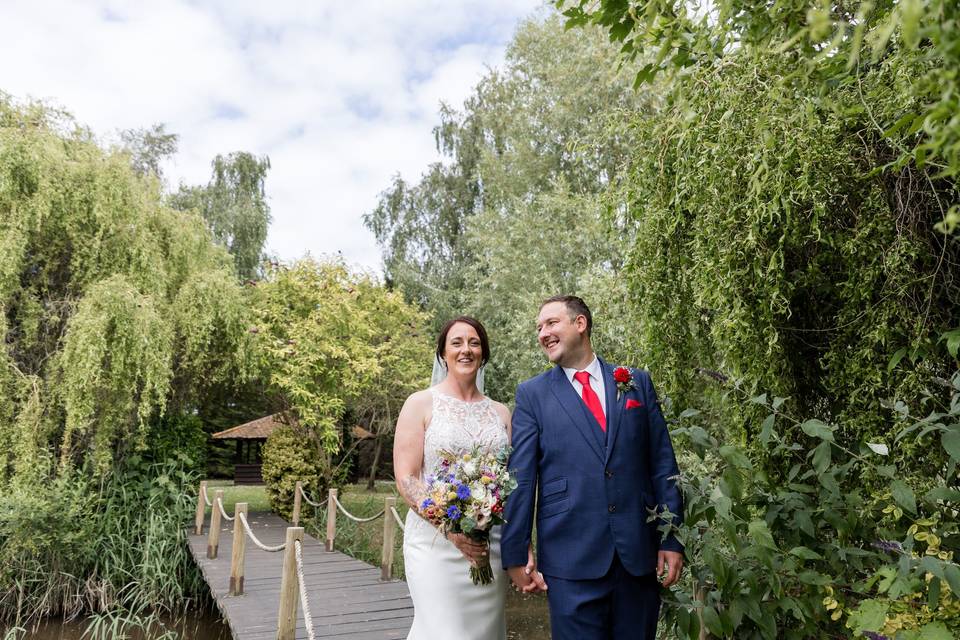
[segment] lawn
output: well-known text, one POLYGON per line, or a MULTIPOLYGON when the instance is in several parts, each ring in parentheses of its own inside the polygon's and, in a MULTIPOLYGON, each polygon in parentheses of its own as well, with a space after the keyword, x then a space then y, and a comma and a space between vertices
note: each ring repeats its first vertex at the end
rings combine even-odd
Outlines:
POLYGON ((249 512, 267 512, 271 510, 269 502, 263 485, 243 485, 235 486, 232 480, 207 480, 209 500, 213 501, 215 497, 215 491, 221 488, 224 492, 223 497, 224 510, 229 514, 233 514, 235 504, 239 502, 247 502, 249 512))

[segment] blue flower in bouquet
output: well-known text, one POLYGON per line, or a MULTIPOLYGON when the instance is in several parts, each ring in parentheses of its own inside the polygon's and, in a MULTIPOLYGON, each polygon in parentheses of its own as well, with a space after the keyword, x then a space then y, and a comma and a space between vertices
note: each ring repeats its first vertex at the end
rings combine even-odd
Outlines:
POLYGON ((471 496, 471 492, 469 487, 465 484, 461 484, 457 487, 456 492, 458 499, 463 500, 467 500, 471 496))
POLYGON ((435 504, 433 500, 429 498, 426 499, 421 502, 421 510, 425 510, 435 504))
POLYGON ((451 505, 447 510, 446 514, 449 519, 456 521, 460 519, 462 514, 460 509, 455 505, 451 505))
POLYGON ((453 482, 455 479, 455 475, 453 474, 449 474, 448 476, 447 474, 446 481, 449 482, 453 482))

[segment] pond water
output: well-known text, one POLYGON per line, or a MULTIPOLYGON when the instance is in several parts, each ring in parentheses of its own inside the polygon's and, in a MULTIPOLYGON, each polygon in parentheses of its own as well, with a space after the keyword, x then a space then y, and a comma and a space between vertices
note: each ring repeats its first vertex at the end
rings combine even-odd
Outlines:
MULTIPOLYGON (((509 590, 507 600, 506 609, 509 640, 547 640, 550 636, 546 596, 525 596, 509 590)), ((179 633, 180 640, 230 640, 229 629, 215 612, 200 613, 194 612, 176 622, 167 622, 168 626, 179 633)), ((18 640, 80 640, 87 625, 85 620, 65 622, 61 620, 49 619, 27 633, 16 636, 18 640)), ((129 640, 150 640, 142 634, 132 633, 129 640)), ((0 640, 4 639, 5 633, 0 635, 0 640)))
MULTIPOLYGON (((550 637, 548 616, 545 596, 525 596, 509 591, 507 602, 508 640, 546 640, 550 637)), ((195 613, 175 623, 169 623, 170 627, 178 631, 181 640, 230 640, 230 635, 227 627, 215 613, 195 613)), ((80 640, 87 625, 85 621, 66 621, 50 619, 45 621, 25 635, 20 633, 17 640, 28 638, 32 640, 80 640)), ((149 640, 142 635, 134 633, 129 640, 149 640)))
MULTIPOLYGON (((219 616, 215 613, 199 613, 193 612, 178 621, 165 621, 167 628, 177 631, 181 640, 231 640, 229 629, 219 616)), ((55 619, 49 619, 44 621, 36 628, 29 629, 25 635, 21 633, 16 636, 17 640, 29 639, 34 640, 81 640, 84 632, 88 625, 85 620, 76 620, 67 622, 55 619)), ((143 633, 133 632, 128 636, 130 640, 150 640, 143 633)))

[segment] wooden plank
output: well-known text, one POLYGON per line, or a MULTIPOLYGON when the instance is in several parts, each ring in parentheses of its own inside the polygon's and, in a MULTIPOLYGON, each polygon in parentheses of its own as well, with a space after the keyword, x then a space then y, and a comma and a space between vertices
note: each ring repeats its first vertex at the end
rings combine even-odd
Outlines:
MULTIPOLYGON (((414 611, 407 586, 403 581, 380 581, 381 570, 338 552, 326 552, 323 543, 306 535, 303 545, 303 569, 316 637, 346 640, 401 640, 407 637, 414 611)), ((189 542, 191 552, 209 586, 215 601, 235 640, 276 640, 283 553, 267 553, 247 541, 244 571, 244 595, 229 596, 232 536, 221 536, 218 559, 206 559, 207 539, 190 531, 189 542)), ((273 514, 251 514, 248 518, 251 528, 259 540, 269 546, 283 543, 289 524, 273 514)), ((307 638, 301 611, 296 621, 296 639, 307 638)), ((221 525, 220 529, 225 532, 233 528, 221 525)))

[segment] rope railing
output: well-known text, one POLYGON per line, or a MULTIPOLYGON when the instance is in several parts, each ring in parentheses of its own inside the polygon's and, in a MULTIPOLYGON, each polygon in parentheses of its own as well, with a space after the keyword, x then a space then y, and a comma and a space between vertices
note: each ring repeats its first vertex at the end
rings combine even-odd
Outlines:
POLYGON ((216 500, 216 503, 220 511, 222 518, 228 521, 233 521, 236 516, 232 517, 227 514, 225 510, 223 505, 222 498, 218 497, 216 500))
POLYGON ((297 482, 297 490, 302 497, 304 501, 308 504, 316 508, 319 508, 323 506, 323 502, 315 502, 310 499, 303 487, 301 482, 297 482))
POLYGON ((400 530, 403 531, 405 525, 398 511, 394 507, 390 507, 390 512, 400 530))
POLYGON ((376 514, 369 517, 363 518, 355 516, 348 511, 336 497, 334 497, 334 502, 341 513, 349 519, 358 523, 363 523, 370 522, 379 518, 385 514, 385 510, 381 510, 376 514))
MULTIPOLYGON (((294 640, 298 605, 302 608, 308 639, 315 640, 315 633, 304 574, 303 555, 304 529, 296 525, 299 519, 301 500, 317 508, 323 507, 322 503, 312 501, 298 481, 296 486, 293 518, 294 526, 287 528, 286 542, 276 545, 267 545, 256 536, 247 518, 247 503, 239 502, 235 504, 233 517, 227 513, 223 503, 223 489, 216 489, 212 501, 207 490, 207 481, 200 483, 197 501, 196 535, 201 535, 207 507, 211 508, 210 525, 208 535, 207 558, 217 559, 221 521, 233 522, 233 537, 229 592, 231 596, 243 595, 246 538, 261 550, 272 553, 284 551, 284 563, 281 578, 281 598, 277 632, 277 640, 294 640)), ((338 489, 331 488, 326 502, 327 522, 326 550, 332 551, 336 530, 336 516, 338 511, 351 521, 363 524, 384 517, 381 562, 381 580, 392 579, 392 568, 397 530, 403 531, 403 520, 396 508, 397 500, 395 496, 387 496, 384 501, 384 508, 373 516, 361 517, 350 513, 338 499, 338 489)))
POLYGON ((295 557, 297 572, 298 588, 308 640, 315 640, 315 635, 313 627, 312 616, 310 609, 303 569, 302 548, 302 540, 294 540, 295 557))
POLYGON ((286 546, 286 542, 279 545, 271 546, 266 545, 258 539, 251 529, 244 513, 240 511, 239 516, 240 520, 244 528, 246 534, 257 547, 267 552, 277 552, 285 550, 286 546))

